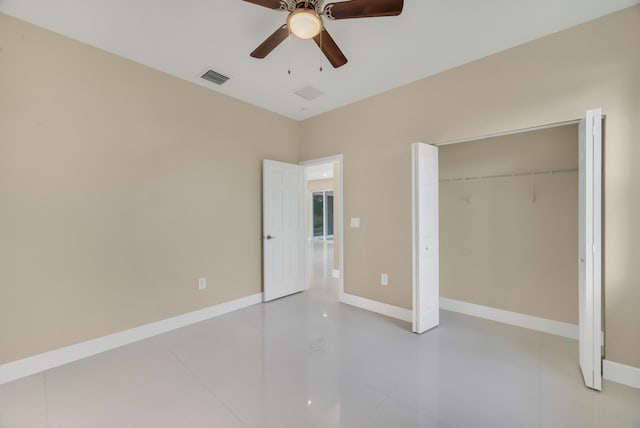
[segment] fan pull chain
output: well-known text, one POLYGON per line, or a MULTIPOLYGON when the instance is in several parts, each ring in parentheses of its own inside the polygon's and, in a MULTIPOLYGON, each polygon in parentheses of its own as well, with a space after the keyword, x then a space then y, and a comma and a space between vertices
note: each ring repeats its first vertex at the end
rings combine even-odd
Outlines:
MULTIPOLYGON (((322 52, 323 42, 323 30, 322 28, 319 34, 320 36, 320 48, 322 52)), ((323 70, 323 69, 322 65, 320 65, 319 70, 321 73, 323 70)))
POLYGON ((291 73, 291 38, 292 40, 291 33, 291 29, 288 27, 287 26, 288 34, 289 34, 287 40, 288 45, 287 49, 288 53, 288 75, 291 75, 292 71, 291 73))

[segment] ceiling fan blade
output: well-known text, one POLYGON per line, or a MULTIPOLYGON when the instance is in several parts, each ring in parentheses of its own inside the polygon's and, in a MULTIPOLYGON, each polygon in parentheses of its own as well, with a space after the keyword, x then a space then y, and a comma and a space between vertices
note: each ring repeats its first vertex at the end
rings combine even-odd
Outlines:
POLYGON ((328 32, 324 28, 318 35, 314 37, 314 40, 320 48, 334 68, 338 68, 342 66, 347 63, 347 59, 328 32))
POLYGON ((280 9, 281 4, 279 0, 243 0, 245 1, 254 4, 272 9, 280 9))
POLYGON ((251 53, 250 56, 256 58, 264 58, 272 51, 289 36, 289 31, 286 24, 279 28, 251 53))
POLYGON ((346 19, 371 17, 394 16, 400 15, 403 9, 404 0, 352 0, 348 1, 327 4, 324 9, 324 14, 330 19, 346 19))

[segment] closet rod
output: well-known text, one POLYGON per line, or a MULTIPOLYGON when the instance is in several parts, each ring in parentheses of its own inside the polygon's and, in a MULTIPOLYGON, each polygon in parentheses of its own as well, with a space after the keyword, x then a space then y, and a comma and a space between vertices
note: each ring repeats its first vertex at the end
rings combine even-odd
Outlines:
POLYGON ((440 183, 463 182, 481 181, 484 180, 502 178, 514 177, 527 176, 546 175, 550 175, 562 173, 577 172, 579 169, 556 169, 558 170, 536 171, 511 173, 481 176, 464 177, 454 178, 446 178, 438 180, 440 183))

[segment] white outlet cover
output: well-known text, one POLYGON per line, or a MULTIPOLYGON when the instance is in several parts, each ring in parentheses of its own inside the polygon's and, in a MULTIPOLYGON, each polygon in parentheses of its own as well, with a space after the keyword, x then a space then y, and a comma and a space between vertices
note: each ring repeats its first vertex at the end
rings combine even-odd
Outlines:
POLYGON ((199 290, 203 290, 206 289, 207 285, 206 284, 206 277, 200 277, 202 278, 198 278, 198 288, 199 290))
POLYGON ((388 274, 384 273, 382 273, 381 276, 381 285, 386 286, 388 286, 389 281, 389 277, 388 274))
POLYGON ((359 228, 360 226, 360 218, 354 217, 352 219, 351 217, 351 222, 350 224, 352 228, 359 228))

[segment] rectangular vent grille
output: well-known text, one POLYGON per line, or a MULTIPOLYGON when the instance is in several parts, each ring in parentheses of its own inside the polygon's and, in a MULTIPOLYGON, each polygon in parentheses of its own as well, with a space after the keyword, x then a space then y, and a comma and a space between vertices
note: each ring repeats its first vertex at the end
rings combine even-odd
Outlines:
POLYGON ((215 84, 220 85, 224 84, 225 82, 229 80, 229 77, 223 75, 217 72, 210 69, 200 77, 215 84))
POLYGON ((322 92, 314 87, 308 86, 295 91, 294 93, 300 97, 308 101, 310 101, 324 94, 322 92))

